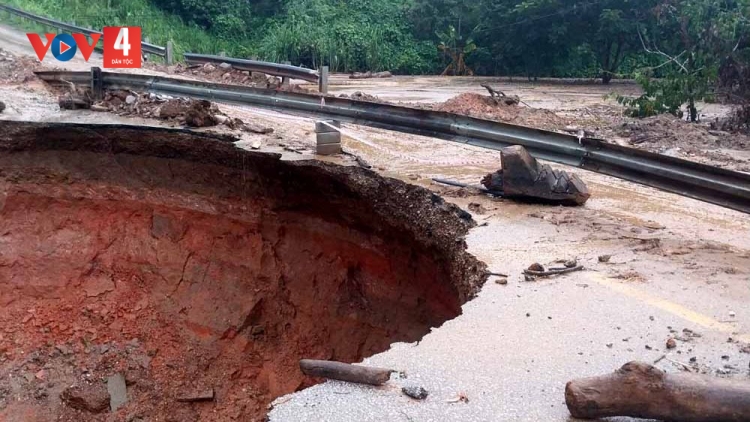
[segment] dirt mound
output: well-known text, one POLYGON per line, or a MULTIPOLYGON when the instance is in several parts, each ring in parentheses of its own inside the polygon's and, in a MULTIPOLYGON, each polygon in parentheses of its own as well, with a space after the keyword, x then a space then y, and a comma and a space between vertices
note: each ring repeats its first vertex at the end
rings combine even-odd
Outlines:
POLYGON ((618 135, 629 139, 631 144, 656 149, 664 150, 672 148, 680 148, 689 152, 696 152, 702 149, 716 149, 720 148, 737 149, 746 149, 750 144, 747 136, 732 134, 718 130, 713 130, 710 124, 691 123, 669 114, 665 114, 657 116, 631 121, 622 124, 617 131, 618 135))
POLYGON ((36 78, 33 72, 43 68, 42 64, 34 58, 27 56, 17 56, 0 48, 0 83, 12 84, 28 82, 36 78))
POLYGON ((424 189, 354 167, 341 167, 315 161, 281 162, 278 155, 247 152, 211 137, 178 130, 121 126, 0 122, 0 298, 0 421, 194 421, 261 420, 271 399, 314 383, 299 372, 299 358, 332 359, 351 362, 387 349, 392 342, 418 340, 432 328, 461 313, 460 306, 474 295, 486 278, 484 266, 466 253, 463 237, 473 223, 467 214, 424 189), (105 383, 111 399, 127 400, 115 413, 106 408, 105 383), (187 403, 180 400, 213 390, 205 402, 187 403))
POLYGON ((550 130, 562 130, 566 125, 566 120, 552 112, 548 110, 530 108, 525 106, 509 105, 503 103, 497 104, 490 96, 473 93, 463 93, 435 106, 435 110, 465 115, 473 117, 532 127, 550 130))
MULTIPOLYGON (((149 93, 140 93, 123 90, 115 90, 105 92, 103 100, 93 105, 92 109, 96 111, 106 111, 125 116, 138 116, 146 118, 155 118, 176 125, 192 127, 200 127, 215 126, 221 124, 225 125, 231 129, 244 130, 248 132, 265 134, 272 133, 273 129, 246 123, 239 119, 230 117, 221 112, 217 105, 209 101, 184 98, 176 98, 149 93)), ((90 95, 86 93, 78 97, 90 95)))
POLYGON ((221 83, 245 85, 259 88, 274 89, 281 87, 281 80, 276 77, 270 76, 260 73, 237 70, 228 65, 224 66, 207 63, 206 64, 186 67, 180 63, 170 69, 171 73, 193 75, 208 80, 221 83))
POLYGON ((339 95, 339 98, 343 98, 355 100, 360 101, 366 101, 370 102, 385 103, 379 97, 359 91, 356 91, 350 95, 344 94, 339 95))

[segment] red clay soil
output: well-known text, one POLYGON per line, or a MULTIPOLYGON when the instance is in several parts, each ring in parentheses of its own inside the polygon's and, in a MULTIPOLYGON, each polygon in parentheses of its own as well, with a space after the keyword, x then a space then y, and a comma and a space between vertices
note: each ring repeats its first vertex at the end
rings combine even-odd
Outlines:
POLYGON ((276 155, 241 151, 225 140, 178 130, 116 126, 0 122, 0 321, 0 421, 191 421, 262 420, 271 399, 315 383, 298 371, 299 358, 332 359, 353 362, 387 349, 392 342, 418 340, 432 328, 460 314, 460 305, 472 298, 485 280, 485 266, 466 253, 463 238, 473 223, 466 213, 424 189, 353 167, 341 167, 314 161, 284 162, 276 155), (111 412, 105 380, 120 373, 127 383, 127 403, 111 412), (215 399, 190 403, 180 400, 213 388, 215 399))
POLYGON ((548 110, 531 108, 524 105, 513 105, 497 104, 487 95, 472 93, 463 93, 435 106, 435 110, 465 115, 477 118, 492 120, 513 124, 549 130, 562 130, 567 124, 565 119, 548 110))

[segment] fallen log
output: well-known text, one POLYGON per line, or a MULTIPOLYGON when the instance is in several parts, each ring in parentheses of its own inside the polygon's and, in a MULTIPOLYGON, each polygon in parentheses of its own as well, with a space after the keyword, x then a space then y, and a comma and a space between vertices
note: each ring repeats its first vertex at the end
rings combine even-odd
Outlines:
POLYGON ((300 361, 300 368, 305 375, 315 377, 332 379, 355 383, 375 385, 382 385, 390 379, 390 374, 397 371, 389 369, 371 367, 347 364, 342 362, 304 359, 300 361))
POLYGON ((550 276, 563 274, 571 272, 583 270, 584 266, 578 265, 577 266, 568 268, 552 268, 545 271, 537 271, 528 269, 524 270, 524 274, 529 275, 536 277, 546 277, 550 276))
POLYGON ((612 374, 576 380, 567 383, 565 393, 566 404, 572 416, 576 418, 587 419, 622 416, 650 419, 691 422, 737 422, 750 420, 750 382, 681 373, 677 374, 668 374, 648 364, 639 362, 629 362, 612 374))

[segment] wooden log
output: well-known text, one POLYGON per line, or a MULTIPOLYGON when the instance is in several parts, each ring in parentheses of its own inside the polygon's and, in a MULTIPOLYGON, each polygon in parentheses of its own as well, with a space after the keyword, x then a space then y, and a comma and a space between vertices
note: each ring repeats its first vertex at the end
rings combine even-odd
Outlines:
POLYGON ((524 270, 524 274, 537 277, 545 277, 573 272, 583 270, 584 266, 578 265, 577 266, 568 268, 554 268, 544 271, 524 270))
POLYGON ((750 382, 711 377, 685 373, 668 374, 648 364, 639 362, 629 362, 612 374, 589 378, 574 380, 567 384, 565 392, 566 404, 573 418, 594 419, 607 417, 624 416, 648 419, 689 422, 737 422, 750 420, 750 382))
POLYGON ((325 378, 355 383, 375 385, 382 385, 390 379, 390 374, 395 370, 354 365, 334 361, 312 360, 304 359, 300 361, 300 368, 304 374, 314 377, 325 378))

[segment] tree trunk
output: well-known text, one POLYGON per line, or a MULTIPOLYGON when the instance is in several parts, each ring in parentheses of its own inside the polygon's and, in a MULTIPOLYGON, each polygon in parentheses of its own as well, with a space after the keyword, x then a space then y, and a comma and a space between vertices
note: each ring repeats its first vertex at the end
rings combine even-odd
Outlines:
POLYGON ((358 365, 353 365, 340 362, 304 359, 299 362, 301 371, 306 375, 321 378, 326 378, 356 383, 375 385, 382 385, 390 379, 390 374, 397 371, 381 368, 376 368, 358 365))
POLYGON ((629 362, 612 374, 596 377, 575 380, 568 383, 565 392, 566 404, 573 417, 587 419, 622 416, 650 419, 689 422, 738 422, 750 420, 750 382, 688 374, 668 374, 648 364, 636 362, 629 362))
POLYGON ((610 83, 613 77, 611 72, 605 71, 602 75, 602 83, 605 85, 611 84, 610 83))

